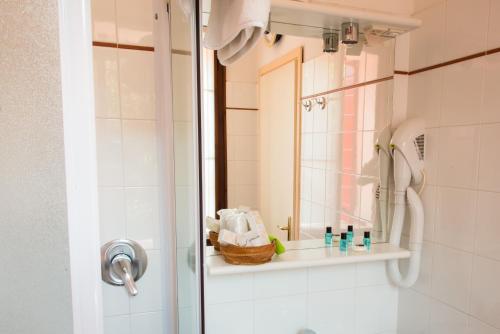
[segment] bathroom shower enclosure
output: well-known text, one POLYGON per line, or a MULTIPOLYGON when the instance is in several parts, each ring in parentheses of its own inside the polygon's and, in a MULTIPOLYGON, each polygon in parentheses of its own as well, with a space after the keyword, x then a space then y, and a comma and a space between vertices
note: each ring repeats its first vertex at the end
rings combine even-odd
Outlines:
MULTIPOLYGON (((74 2, 60 2, 60 35, 66 157, 67 189, 73 302, 74 333, 107 334, 137 332, 148 334, 197 333, 202 331, 200 255, 201 251, 198 210, 197 139, 196 127, 197 119, 197 87, 190 84, 199 82, 194 59, 198 43, 197 14, 187 18, 176 3, 157 0, 143 1, 99 1, 81 0, 74 2), (122 286, 102 282, 99 251, 102 245, 117 239, 131 241, 126 243, 144 249, 143 275, 135 284, 129 282, 128 291, 122 286)), ((134 265, 127 267, 129 252, 117 249, 122 255, 121 267, 134 272, 134 265)), ((113 277, 103 275, 109 282, 113 277)), ((102 269, 114 267, 110 263, 102 269)))

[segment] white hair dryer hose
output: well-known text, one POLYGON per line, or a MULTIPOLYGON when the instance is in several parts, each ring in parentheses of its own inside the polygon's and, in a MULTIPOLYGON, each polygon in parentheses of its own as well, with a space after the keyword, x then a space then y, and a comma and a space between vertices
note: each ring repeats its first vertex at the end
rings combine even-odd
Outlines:
POLYGON ((391 244, 399 247, 405 218, 406 199, 408 203, 411 220, 409 249, 410 253, 409 264, 406 277, 402 277, 399 267, 399 260, 390 260, 387 265, 389 277, 394 284, 400 287, 410 287, 415 284, 419 276, 421 255, 423 238, 424 218, 424 212, 422 202, 418 194, 410 185, 412 178, 416 183, 425 182, 425 178, 423 178, 423 159, 424 149, 423 145, 424 127, 423 121, 419 119, 413 119, 405 121, 396 131, 391 141, 391 145, 394 164, 395 198, 395 206, 391 232, 389 241, 391 244))
MULTIPOLYGON (((409 245, 410 255, 407 277, 403 278, 399 270, 399 260, 392 260, 388 261, 388 273, 391 280, 394 284, 400 287, 411 287, 417 281, 420 269, 420 264, 423 238, 424 216, 423 206, 420 198, 413 188, 409 187, 407 190, 407 195, 411 218, 410 239, 409 245)), ((404 198, 396 203, 393 222, 390 239, 390 243, 399 247, 403 227, 405 212, 404 194, 402 194, 404 198)))

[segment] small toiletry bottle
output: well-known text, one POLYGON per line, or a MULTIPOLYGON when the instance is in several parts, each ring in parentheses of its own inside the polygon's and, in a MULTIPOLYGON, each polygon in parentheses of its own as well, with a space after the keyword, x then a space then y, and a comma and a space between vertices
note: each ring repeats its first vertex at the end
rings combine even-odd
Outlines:
POLYGON ((371 247, 371 242, 370 231, 365 231, 364 234, 363 243, 367 251, 370 251, 371 247))
POLYGON ((354 234, 353 229, 353 225, 348 225, 347 236, 347 241, 349 246, 352 246, 353 244, 354 234))
POLYGON ((332 246, 333 242, 333 237, 332 228, 331 226, 327 226, 326 228, 326 232, 324 237, 325 239, 325 245, 328 246, 332 246))
POLYGON ((347 232, 342 232, 341 235, 340 243, 340 247, 339 247, 341 252, 347 252, 348 248, 347 232))

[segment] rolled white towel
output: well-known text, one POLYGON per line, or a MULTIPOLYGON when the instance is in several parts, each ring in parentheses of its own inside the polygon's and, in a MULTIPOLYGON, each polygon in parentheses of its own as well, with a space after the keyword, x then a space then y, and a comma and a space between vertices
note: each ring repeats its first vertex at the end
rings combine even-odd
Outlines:
POLYGON ((204 47, 214 50, 218 50, 217 55, 219 60, 222 65, 229 65, 238 59, 253 47, 264 33, 268 23, 270 8, 270 0, 213 0, 211 6, 211 11, 208 24, 207 32, 205 36, 204 43, 204 47))

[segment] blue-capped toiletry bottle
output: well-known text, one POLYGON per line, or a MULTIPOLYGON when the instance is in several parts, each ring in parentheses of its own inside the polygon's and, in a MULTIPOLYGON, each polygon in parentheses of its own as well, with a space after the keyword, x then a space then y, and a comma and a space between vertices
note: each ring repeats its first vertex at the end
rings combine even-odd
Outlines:
POLYGON ((339 247, 341 252, 347 252, 348 248, 347 232, 342 232, 341 234, 340 245, 339 247))
POLYGON ((367 251, 370 251, 371 247, 371 242, 370 231, 365 231, 364 234, 363 243, 367 251))
POLYGON ((327 226, 326 228, 325 237, 324 235, 325 241, 325 245, 328 246, 332 246, 333 242, 333 237, 332 228, 331 226, 327 226))
POLYGON ((349 246, 351 246, 353 245, 354 233, 353 229, 353 225, 348 225, 347 236, 347 241, 349 246))

